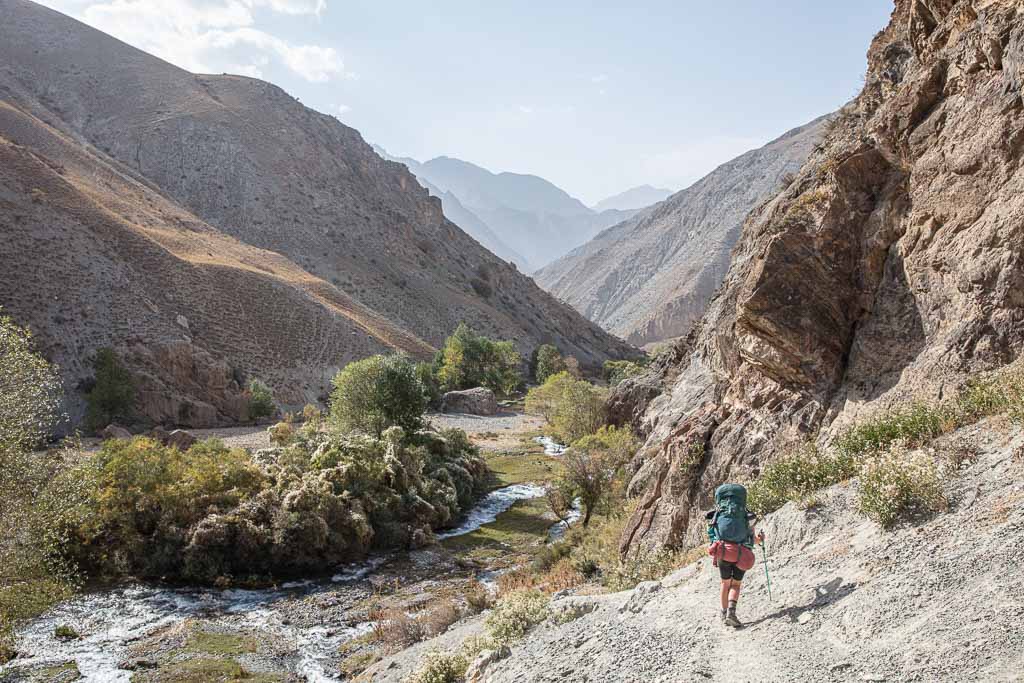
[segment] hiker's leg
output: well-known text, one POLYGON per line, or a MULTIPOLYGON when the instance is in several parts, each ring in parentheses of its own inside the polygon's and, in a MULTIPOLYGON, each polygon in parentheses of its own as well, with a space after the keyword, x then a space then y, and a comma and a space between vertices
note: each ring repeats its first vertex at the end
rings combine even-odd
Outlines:
POLYGON ((732 579, 730 589, 727 599, 727 606, 735 606, 739 599, 742 585, 740 579, 732 579))
POLYGON ((727 609, 731 585, 731 580, 722 579, 721 584, 721 590, 720 594, 721 608, 723 611, 727 609))

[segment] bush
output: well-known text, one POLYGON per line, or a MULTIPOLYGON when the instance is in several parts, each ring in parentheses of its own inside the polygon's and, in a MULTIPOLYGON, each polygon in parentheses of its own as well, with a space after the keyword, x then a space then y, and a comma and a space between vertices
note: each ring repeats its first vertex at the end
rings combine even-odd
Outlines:
POLYGON ((946 502, 939 477, 939 468, 934 459, 922 451, 909 451, 905 443, 899 442, 865 462, 861 476, 858 501, 859 510, 886 528, 893 526, 900 518, 936 512, 945 508, 946 502))
POLYGON ((427 654, 419 670, 411 676, 405 679, 404 683, 460 683, 469 665, 467 657, 460 653, 445 653, 434 651, 427 654))
POLYGON ((16 326, 9 317, 0 316, 0 449, 18 450, 35 448, 48 438, 50 430, 58 419, 58 407, 62 396, 59 372, 34 350, 31 333, 27 330, 16 326))
POLYGON ((378 436, 390 427, 397 426, 407 431, 414 431, 422 426, 422 418, 427 406, 426 393, 413 364, 404 354, 373 357, 351 363, 338 373, 333 382, 335 388, 331 396, 331 421, 333 426, 341 431, 358 431, 378 436))
POLYGON ((606 391, 573 377, 567 372, 562 372, 548 378, 544 384, 529 391, 526 398, 526 412, 543 415, 553 429, 554 436, 564 443, 569 443, 596 432, 604 424, 606 391))
POLYGON ((281 422, 274 425, 268 429, 271 443, 283 446, 288 444, 295 436, 296 430, 289 422, 281 422))
POLYGON ((543 344, 535 350, 532 363, 534 380, 539 384, 543 384, 550 376, 567 371, 566 361, 555 346, 548 344, 543 344))
POLYGON ((443 395, 434 364, 425 362, 416 363, 415 369, 416 375, 422 385, 427 406, 434 409, 440 408, 443 395))
POLYGON ((261 419, 273 416, 277 409, 271 390, 266 384, 256 378, 249 382, 247 394, 249 418, 255 422, 261 419))
POLYGON ((823 453, 813 444, 809 443, 779 458, 766 467, 758 478, 748 486, 748 504, 750 509, 762 516, 775 511, 790 501, 803 502, 816 491, 857 476, 859 469, 859 460, 842 452, 835 455, 823 453))
POLYGON ((487 633, 498 646, 510 645, 522 638, 535 626, 545 620, 549 614, 548 604, 550 599, 538 590, 521 590, 509 594, 501 599, 486 620, 487 633))
POLYGON ((604 363, 603 368, 604 379, 612 386, 616 386, 626 379, 642 374, 646 369, 646 364, 640 362, 624 360, 609 360, 604 363))
POLYGON ((114 421, 130 419, 135 396, 135 387, 130 373, 123 365, 113 350, 109 348, 103 348, 98 350, 93 362, 95 376, 93 385, 86 395, 86 425, 93 431, 100 430, 114 421))
POLYGON ((887 412, 849 429, 842 433, 835 444, 838 451, 848 457, 857 457, 870 452, 884 450, 897 441, 905 441, 909 444, 918 445, 954 429, 957 424, 956 415, 946 407, 918 403, 911 405, 908 409, 887 412))
POLYGON ((446 341, 440 353, 437 376, 443 391, 461 390, 482 386, 506 395, 513 393, 523 383, 518 371, 522 359, 511 341, 493 341, 475 333, 463 322, 446 341))

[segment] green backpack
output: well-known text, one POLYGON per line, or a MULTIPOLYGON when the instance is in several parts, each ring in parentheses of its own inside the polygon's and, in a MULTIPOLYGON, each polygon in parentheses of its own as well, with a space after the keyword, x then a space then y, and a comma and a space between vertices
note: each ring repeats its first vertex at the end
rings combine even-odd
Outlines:
POLYGON ((713 535, 713 540, 720 540, 743 544, 751 544, 751 532, 748 520, 747 499, 747 490, 740 484, 723 484, 717 488, 714 495, 715 503, 715 510, 710 513, 710 526, 709 533, 713 535))

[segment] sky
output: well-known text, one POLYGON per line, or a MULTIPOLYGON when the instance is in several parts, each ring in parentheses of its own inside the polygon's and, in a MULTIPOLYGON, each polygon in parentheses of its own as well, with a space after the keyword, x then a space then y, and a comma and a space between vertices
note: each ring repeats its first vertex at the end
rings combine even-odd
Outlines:
POLYGON ((425 160, 442 155, 457 157, 492 170, 541 175, 590 205, 640 183, 680 190, 725 162, 847 102, 861 87, 869 41, 888 22, 893 0, 764 0, 607 2, 597 0, 83 0, 41 0, 45 4, 195 73, 241 73, 274 82, 313 108, 337 117, 392 154, 425 160))

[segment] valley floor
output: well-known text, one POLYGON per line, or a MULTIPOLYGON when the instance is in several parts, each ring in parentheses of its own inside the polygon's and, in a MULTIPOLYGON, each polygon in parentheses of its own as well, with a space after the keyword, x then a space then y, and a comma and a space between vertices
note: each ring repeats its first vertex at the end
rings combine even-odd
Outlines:
MULTIPOLYGON (((20 634, 23 656, 0 669, 0 681, 129 681, 136 682, 241 680, 260 681, 342 681, 395 648, 388 635, 373 629, 387 612, 416 615, 438 613, 438 629, 447 628, 445 610, 466 608, 465 593, 491 583, 502 573, 526 563, 545 543, 556 520, 542 498, 543 484, 555 476, 560 465, 537 441, 541 419, 512 412, 490 418, 458 415, 429 415, 434 426, 465 428, 482 450, 492 474, 489 490, 460 525, 433 547, 378 556, 349 567, 330 568, 335 575, 258 590, 173 588, 164 586, 132 585, 83 594, 43 615, 20 634), (57 638, 55 629, 67 625, 79 637, 57 638)), ((199 438, 218 437, 230 446, 257 449, 270 445, 265 426, 196 431, 199 438)))
MULTIPOLYGON (((1024 675, 1024 598, 1019 586, 1024 560, 1024 433, 999 417, 948 436, 970 442, 979 450, 977 457, 947 479, 948 512, 887 532, 855 511, 855 481, 830 488, 808 510, 789 503, 763 523, 769 542, 772 600, 768 593, 762 561, 747 574, 739 612, 747 626, 737 631, 722 624, 718 612, 718 575, 706 559, 633 590, 609 595, 557 597, 550 606, 557 617, 547 620, 511 649, 511 655, 487 668, 480 680, 496 683, 555 682, 805 681, 1020 681, 1024 675)), ((428 651, 456 649, 462 640, 482 631, 479 619, 379 663, 367 672, 366 680, 399 682, 416 669, 428 651)))

